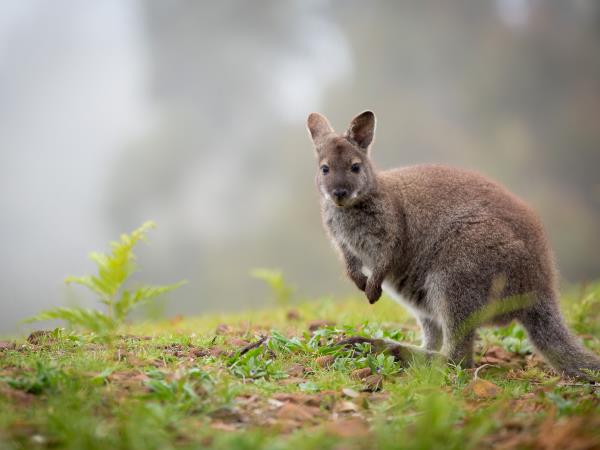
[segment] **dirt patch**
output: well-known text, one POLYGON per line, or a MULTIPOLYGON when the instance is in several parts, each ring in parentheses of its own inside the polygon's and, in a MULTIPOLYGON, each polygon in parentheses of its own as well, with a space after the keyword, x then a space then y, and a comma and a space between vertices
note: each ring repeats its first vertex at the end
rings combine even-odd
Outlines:
POLYGON ((30 406, 35 399, 35 395, 21 390, 11 388, 10 386, 0 383, 0 396, 5 398, 9 400, 14 404, 21 406, 30 406))
POLYGON ((504 423, 500 430, 482 441, 482 448, 488 448, 496 450, 509 450, 526 448, 537 450, 596 450, 600 448, 600 416, 596 415, 567 417, 559 419, 556 418, 556 411, 552 410, 545 420, 539 425, 524 422, 508 421, 504 423))
POLYGON ((353 417, 355 418, 346 418, 329 422, 325 426, 326 433, 342 438, 356 438, 367 437, 369 434, 369 426, 365 419, 353 417))
POLYGON ((9 350, 13 350, 16 348, 16 344, 14 342, 8 341, 0 341, 0 352, 9 350))

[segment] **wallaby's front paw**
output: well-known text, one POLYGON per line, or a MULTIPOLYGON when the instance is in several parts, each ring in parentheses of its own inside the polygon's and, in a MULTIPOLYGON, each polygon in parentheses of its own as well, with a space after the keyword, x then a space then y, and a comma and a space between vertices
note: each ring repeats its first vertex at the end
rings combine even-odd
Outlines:
POLYGON ((362 291, 365 291, 367 283, 368 278, 363 274, 361 273, 349 273, 350 277, 357 287, 359 289, 362 291))
POLYGON ((369 278, 366 285, 365 292, 370 304, 374 304, 377 300, 378 301, 382 294, 381 284, 376 284, 369 278))

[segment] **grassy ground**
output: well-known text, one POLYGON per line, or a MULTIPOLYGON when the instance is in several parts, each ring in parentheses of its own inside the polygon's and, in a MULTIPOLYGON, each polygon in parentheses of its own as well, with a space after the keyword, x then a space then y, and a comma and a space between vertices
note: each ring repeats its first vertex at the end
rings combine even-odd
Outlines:
MULTIPOLYGON (((334 342, 347 335, 382 336, 418 344, 418 328, 402 309, 385 298, 373 307, 361 298, 340 301, 322 300, 242 314, 180 319, 130 326, 111 346, 92 337, 58 330, 31 335, 28 339, 0 342, 0 448, 144 449, 195 448, 276 449, 398 449, 483 448, 600 449, 600 394, 598 387, 560 379, 532 352, 522 329, 514 324, 505 328, 481 330, 476 357, 479 371, 419 363, 402 369, 389 357, 368 354, 367 348, 341 349, 334 342)), ((600 286, 592 286, 565 299, 570 325, 582 336, 587 346, 600 354, 600 286)))

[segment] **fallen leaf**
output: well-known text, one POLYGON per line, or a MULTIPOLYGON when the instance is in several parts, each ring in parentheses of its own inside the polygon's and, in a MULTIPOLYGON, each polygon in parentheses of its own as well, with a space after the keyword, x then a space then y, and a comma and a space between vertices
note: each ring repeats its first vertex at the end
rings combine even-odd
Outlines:
POLYGON ((329 326, 333 326, 334 324, 333 322, 325 320, 314 320, 316 321, 311 321, 308 325, 308 327, 309 331, 313 332, 319 329, 328 327, 329 326))
POLYGON ((150 379, 146 374, 140 372, 134 371, 116 371, 109 374, 105 379, 111 383, 120 385, 124 387, 131 387, 135 385, 140 385, 150 379))
POLYGON ((597 430, 600 429, 600 416, 595 415, 585 416, 566 417, 556 421, 556 410, 553 410, 547 417, 540 428, 535 444, 535 449, 552 450, 590 450, 600 448, 600 443, 598 439, 597 430))
POLYGON ((271 398, 266 401, 270 404, 270 405, 276 408, 278 408, 284 405, 285 403, 281 401, 271 398))
POLYGON ((298 310, 292 309, 288 311, 286 315, 286 318, 291 321, 300 320, 301 316, 298 310))
POLYGON ((352 379, 362 380, 366 378, 372 374, 372 369, 367 367, 365 368, 353 370, 350 375, 352 379))
POLYGON ((317 357, 315 361, 317 365, 323 368, 327 368, 331 366, 334 362, 336 358, 332 355, 324 355, 324 356, 317 357))
POLYGON ((343 395, 344 395, 350 398, 356 398, 360 396, 360 393, 350 388, 343 388, 342 391, 343 395))
POLYGON ((231 431, 235 431, 238 429, 237 428, 234 424, 222 422, 223 421, 215 421, 210 424, 210 427, 216 430, 225 431, 229 432, 231 431))
POLYGON ((481 360, 481 363, 494 364, 500 363, 509 362, 513 359, 513 355, 501 347, 497 346, 493 346, 488 348, 481 360))
POLYGON ((381 390, 383 385, 383 378, 381 375, 377 374, 373 374, 364 379, 365 389, 363 390, 370 392, 375 392, 381 390))
POLYGON ((275 393, 271 398, 277 401, 285 403, 305 404, 306 405, 320 407, 323 396, 318 394, 311 394, 289 393, 275 393))
POLYGON ((326 432, 337 437, 347 438, 366 437, 369 433, 368 425, 365 420, 358 418, 348 418, 327 423, 326 428, 326 432))
POLYGON ((277 415, 278 419, 283 419, 292 420, 300 422, 307 422, 312 421, 316 418, 322 414, 319 408, 315 407, 307 406, 300 405, 292 403, 287 403, 278 410, 277 415))
POLYGON ((191 357, 202 357, 207 356, 211 353, 207 350, 203 348, 197 347, 189 350, 188 356, 191 357))
POLYGON ((224 349, 217 347, 213 347, 207 350, 210 356, 217 357, 221 356, 227 353, 224 349))
POLYGON ((218 325, 217 326, 215 332, 218 335, 222 335, 230 333, 232 329, 231 328, 229 325, 223 323, 218 325))
POLYGON ((250 344, 247 340, 236 337, 232 337, 227 340, 228 344, 231 345, 235 347, 245 347, 250 344))
POLYGON ((211 418, 217 421, 228 423, 240 423, 244 421, 244 419, 239 410, 232 408, 223 407, 215 410, 210 413, 211 418))
POLYGON ((468 389, 475 394, 476 397, 483 398, 491 398, 495 397, 501 393, 502 389, 498 386, 490 381, 478 378, 474 380, 469 384, 468 389))
POLYGON ((350 412, 355 412, 359 410, 358 406, 354 403, 350 401, 342 401, 336 404, 336 410, 343 413, 350 412))
POLYGON ((291 366, 287 369, 287 374, 292 377, 302 377, 306 371, 304 366, 296 363, 296 364, 289 365, 291 366))

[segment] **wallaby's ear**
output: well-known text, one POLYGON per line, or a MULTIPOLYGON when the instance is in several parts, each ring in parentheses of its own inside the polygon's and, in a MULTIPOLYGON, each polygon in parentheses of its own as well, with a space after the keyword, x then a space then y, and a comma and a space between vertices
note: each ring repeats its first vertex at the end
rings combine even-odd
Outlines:
POLYGON ((346 134, 346 136, 357 144, 361 148, 367 151, 372 142, 374 137, 376 121, 374 113, 370 111, 364 111, 364 112, 356 116, 351 122, 346 134))
POLYGON ((334 131, 329 122, 324 116, 318 113, 312 113, 308 116, 307 123, 307 127, 310 133, 312 140, 315 141, 321 137, 325 135, 334 131))

